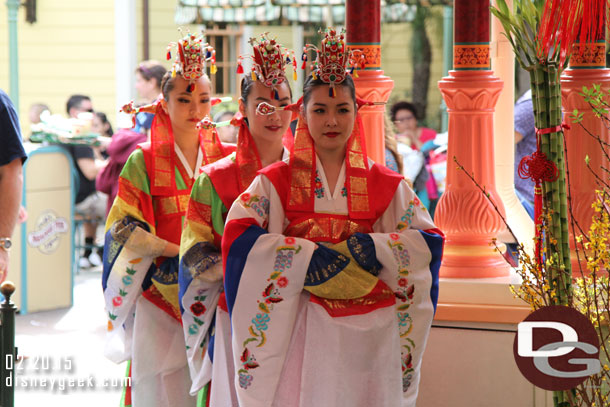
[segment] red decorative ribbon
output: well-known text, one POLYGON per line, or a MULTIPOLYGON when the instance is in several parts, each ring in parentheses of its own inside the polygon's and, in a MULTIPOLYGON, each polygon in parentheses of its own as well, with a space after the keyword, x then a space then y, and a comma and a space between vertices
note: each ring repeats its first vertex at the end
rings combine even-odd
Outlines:
POLYGON ((542 129, 537 129, 536 127, 536 135, 540 136, 541 135, 559 132, 566 128, 568 130, 572 128, 566 123, 564 122, 560 125, 558 125, 553 127, 542 129))

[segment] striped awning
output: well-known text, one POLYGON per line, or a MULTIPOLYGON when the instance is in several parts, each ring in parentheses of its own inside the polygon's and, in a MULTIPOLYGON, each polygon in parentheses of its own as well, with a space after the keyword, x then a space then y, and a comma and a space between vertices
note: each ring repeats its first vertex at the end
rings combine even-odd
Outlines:
MULTIPOLYGON (((343 24, 345 20, 345 0, 179 0, 175 16, 175 22, 179 25, 212 21, 228 23, 254 23, 278 21, 284 19, 291 22, 343 24)), ((412 21, 415 15, 415 6, 400 2, 382 0, 382 22, 407 22, 412 21)))

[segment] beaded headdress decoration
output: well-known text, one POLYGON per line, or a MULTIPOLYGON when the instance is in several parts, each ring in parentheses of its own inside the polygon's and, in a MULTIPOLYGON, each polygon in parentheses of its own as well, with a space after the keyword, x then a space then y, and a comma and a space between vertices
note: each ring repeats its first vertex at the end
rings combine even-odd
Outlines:
POLYGON ((277 86, 286 81, 285 66, 292 62, 293 68, 293 79, 296 80, 296 73, 297 67, 294 52, 287 49, 278 44, 275 39, 268 38, 268 33, 263 33, 258 40, 255 38, 250 38, 249 42, 252 46, 254 55, 240 56, 238 60, 237 73, 242 75, 244 72, 242 62, 244 58, 251 58, 253 62, 251 73, 252 80, 259 80, 264 85, 271 88, 271 92, 272 98, 279 99, 277 86))
POLYGON ((215 74, 217 70, 215 63, 216 61, 214 48, 204 41, 203 35, 198 35, 188 33, 177 42, 170 43, 167 47, 167 60, 171 60, 171 48, 175 46, 177 49, 177 54, 172 67, 172 76, 175 76, 176 72, 180 72, 183 78, 189 81, 187 92, 192 92, 194 89, 194 82, 205 74, 205 62, 211 62, 210 74, 215 74))
POLYGON ((349 50, 346 45, 344 28, 338 35, 335 29, 327 28, 323 33, 321 29, 319 33, 324 35, 320 49, 312 44, 308 44, 304 47, 302 57, 303 63, 302 68, 305 69, 307 61, 307 51, 312 50, 316 52, 316 60, 312 63, 311 70, 314 79, 319 78, 324 82, 330 85, 329 95, 334 98, 336 94, 335 85, 342 83, 347 76, 348 72, 353 74, 357 77, 356 69, 364 67, 364 56, 360 50, 349 50))

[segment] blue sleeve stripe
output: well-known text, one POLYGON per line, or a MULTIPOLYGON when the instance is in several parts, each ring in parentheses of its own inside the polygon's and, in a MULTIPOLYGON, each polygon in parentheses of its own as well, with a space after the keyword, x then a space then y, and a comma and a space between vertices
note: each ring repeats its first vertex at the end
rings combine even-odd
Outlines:
POLYGON ((112 252, 110 248, 114 241, 111 232, 111 227, 106 233, 105 238, 103 254, 103 266, 102 283, 102 287, 104 291, 106 290, 108 278, 111 271, 117 258, 122 250, 122 246, 115 252, 115 256, 111 258, 109 256, 112 252))
POLYGON ((230 315, 232 315, 232 311, 235 301, 242 273, 246 263, 247 256, 259 237, 260 236, 267 233, 263 228, 255 225, 251 225, 238 237, 231 244, 226 260, 225 267, 224 286, 228 310, 230 315))
POLYGON ((184 264, 184 260, 185 259, 181 258, 179 264, 179 272, 178 276, 179 290, 179 299, 180 311, 182 315, 184 313, 184 309, 182 303, 182 299, 193 279, 190 271, 184 264))
POLYGON ((424 231, 419 230, 429 248, 432 256, 430 264, 430 270, 432 277, 432 283, 430 291, 430 295, 435 311, 437 306, 439 291, 439 273, 442 257, 444 240, 442 236, 436 234, 424 232, 424 231))
POLYGON ((211 362, 213 363, 214 356, 215 336, 215 329, 211 329, 216 326, 215 325, 216 316, 216 312, 215 311, 212 319, 210 323, 210 326, 208 330, 209 334, 209 339, 207 351, 211 362))

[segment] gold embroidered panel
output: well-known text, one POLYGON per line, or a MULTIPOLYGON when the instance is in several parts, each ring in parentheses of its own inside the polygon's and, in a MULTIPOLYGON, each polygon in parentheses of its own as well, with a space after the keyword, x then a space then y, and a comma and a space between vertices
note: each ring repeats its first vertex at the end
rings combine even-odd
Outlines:
POLYGON ((346 239, 357 232, 368 233, 372 231, 368 225, 364 223, 361 224, 346 218, 330 217, 317 217, 307 219, 297 223, 291 223, 286 229, 285 234, 291 236, 300 237, 315 241, 338 242, 346 239))

